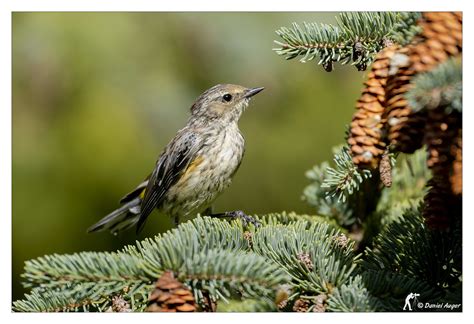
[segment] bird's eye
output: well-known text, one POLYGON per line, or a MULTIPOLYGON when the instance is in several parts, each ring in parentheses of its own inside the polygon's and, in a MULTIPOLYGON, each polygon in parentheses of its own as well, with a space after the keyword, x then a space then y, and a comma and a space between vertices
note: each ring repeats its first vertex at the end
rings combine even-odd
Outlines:
POLYGON ((224 99, 227 103, 228 102, 232 100, 232 95, 227 93, 227 95, 226 93, 223 97, 223 101, 224 99))

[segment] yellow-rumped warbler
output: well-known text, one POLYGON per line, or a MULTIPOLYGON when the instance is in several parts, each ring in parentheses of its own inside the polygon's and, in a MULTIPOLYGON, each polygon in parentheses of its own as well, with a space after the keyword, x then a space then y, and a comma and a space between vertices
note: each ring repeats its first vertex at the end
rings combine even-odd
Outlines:
MULTIPOLYGON (((156 208, 160 211, 172 217, 177 225, 181 217, 193 217, 198 212, 209 211, 212 203, 223 190, 230 185, 233 176, 239 167, 244 153, 244 141, 237 124, 242 113, 248 105, 251 97, 265 88, 247 88, 242 86, 229 84, 219 84, 205 91, 195 102, 191 108, 191 115, 185 127, 181 129, 160 155, 153 171, 137 188, 121 199, 122 206, 111 213, 89 228, 88 232, 107 230, 116 233, 129 228, 137 223, 137 233, 142 229, 149 214, 156 208)), ((252 218, 239 211, 214 214, 214 216, 237 217, 253 222, 252 218)))

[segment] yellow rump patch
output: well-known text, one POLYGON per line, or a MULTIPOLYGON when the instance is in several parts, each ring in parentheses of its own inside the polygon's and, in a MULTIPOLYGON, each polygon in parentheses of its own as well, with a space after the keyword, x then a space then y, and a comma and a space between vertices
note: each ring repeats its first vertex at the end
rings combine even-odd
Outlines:
POLYGON ((200 157, 195 158, 188 166, 180 178, 178 182, 186 181, 192 173, 203 161, 203 157, 202 156, 198 156, 200 157))
POLYGON ((139 197, 142 201, 144 199, 146 191, 146 189, 145 187, 141 193, 140 193, 139 197))

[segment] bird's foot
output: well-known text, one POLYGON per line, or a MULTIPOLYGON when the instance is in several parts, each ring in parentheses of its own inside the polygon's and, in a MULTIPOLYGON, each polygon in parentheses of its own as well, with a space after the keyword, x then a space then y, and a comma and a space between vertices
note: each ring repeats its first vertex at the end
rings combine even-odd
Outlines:
POLYGON ((261 224, 255 218, 250 216, 246 214, 243 211, 240 210, 236 211, 230 211, 222 213, 216 214, 212 214, 211 217, 220 217, 225 218, 240 219, 246 227, 248 224, 252 224, 256 227, 259 227, 261 224))

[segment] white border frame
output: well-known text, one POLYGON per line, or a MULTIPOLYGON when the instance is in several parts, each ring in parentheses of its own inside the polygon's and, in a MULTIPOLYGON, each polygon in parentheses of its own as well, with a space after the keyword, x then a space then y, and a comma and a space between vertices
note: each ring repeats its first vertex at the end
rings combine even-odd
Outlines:
MULTIPOLYGON (((468 8, 469 1, 420 1, 400 0, 384 3, 380 0, 360 1, 341 0, 337 1, 286 1, 282 3, 265 3, 252 0, 243 0, 226 3, 209 0, 181 1, 177 0, 164 2, 148 0, 127 1, 123 0, 106 1, 90 0, 1 0, 0 5, 0 81, 2 91, 0 97, 0 146, 1 150, 0 171, 0 203, 1 209, 0 244, 2 251, 0 255, 4 260, 0 269, 1 290, 0 295, 1 323, 42 321, 55 323, 78 323, 86 319, 95 322, 107 320, 128 323, 135 320, 175 322, 186 321, 205 321, 211 323, 220 323, 224 321, 228 324, 266 320, 287 323, 292 320, 313 322, 321 320, 350 323, 360 321, 365 323, 369 321, 398 323, 405 320, 412 322, 423 320, 435 320, 435 317, 444 321, 450 318, 463 321, 468 319, 472 313, 470 293, 472 292, 472 259, 470 254, 473 249, 469 236, 464 236, 463 248, 464 280, 463 314, 415 313, 407 313, 343 314, 291 314, 287 313, 269 314, 187 314, 180 315, 158 314, 82 314, 78 315, 66 314, 29 314, 11 313, 12 245, 11 172, 12 110, 11 91, 12 70, 11 59, 11 12, 16 11, 184 11, 190 12, 209 11, 360 11, 364 10, 403 11, 463 11, 464 53, 468 52, 464 57, 471 58, 472 34, 471 12, 468 8), (147 316, 138 318, 134 316, 147 316)), ((472 116, 474 109, 471 92, 467 90, 464 95, 464 114, 463 121, 468 127, 464 127, 464 166, 474 165, 472 155, 473 129, 468 123, 474 120, 472 116)), ((474 172, 468 167, 464 167, 464 202, 472 201, 471 181, 474 172)), ((463 227, 466 231, 472 229, 473 207, 464 203, 463 227)), ((465 89, 469 89, 472 84, 472 64, 470 59, 465 59, 464 64, 464 77, 465 89)))

